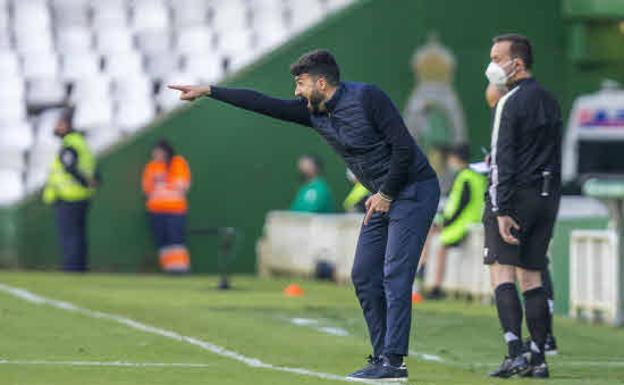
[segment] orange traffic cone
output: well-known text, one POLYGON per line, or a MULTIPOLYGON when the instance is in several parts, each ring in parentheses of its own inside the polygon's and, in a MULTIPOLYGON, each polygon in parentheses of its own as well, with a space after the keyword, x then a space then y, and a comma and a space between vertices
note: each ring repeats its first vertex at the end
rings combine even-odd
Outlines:
POLYGON ((422 302, 423 300, 423 296, 418 292, 413 292, 412 295, 412 304, 417 304, 422 302))
POLYGON ((284 290, 284 295, 287 297, 300 297, 304 295, 304 291, 303 288, 296 284, 289 284, 284 290))

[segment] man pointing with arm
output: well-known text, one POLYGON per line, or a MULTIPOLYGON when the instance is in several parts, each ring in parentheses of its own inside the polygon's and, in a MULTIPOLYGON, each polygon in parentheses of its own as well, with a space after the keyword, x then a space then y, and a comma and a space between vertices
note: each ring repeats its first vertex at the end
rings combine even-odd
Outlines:
POLYGON ((349 376, 361 379, 407 379, 407 370, 402 358, 407 355, 411 318, 411 288, 424 241, 437 208, 439 197, 438 181, 427 160, 408 132, 397 109, 386 94, 373 85, 340 81, 339 67, 331 53, 324 50, 317 50, 304 55, 290 67, 296 84, 295 93, 296 99, 287 100, 270 97, 254 91, 211 86, 169 86, 181 92, 181 100, 192 101, 204 95, 244 109, 310 127, 320 134, 345 161, 361 183, 371 192, 375 192, 366 202, 367 213, 359 237, 352 273, 352 278, 367 324, 373 350, 366 366, 349 376))

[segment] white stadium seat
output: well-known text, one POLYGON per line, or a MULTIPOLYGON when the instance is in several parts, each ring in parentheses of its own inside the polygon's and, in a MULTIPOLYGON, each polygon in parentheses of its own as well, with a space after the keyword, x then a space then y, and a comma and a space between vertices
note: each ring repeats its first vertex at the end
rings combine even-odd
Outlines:
POLYGON ((175 53, 168 51, 162 51, 164 52, 149 54, 146 58, 146 71, 148 75, 155 79, 161 79, 171 73, 178 71, 180 63, 180 57, 175 53))
POLYGON ((122 28, 127 26, 128 16, 128 11, 126 1, 120 0, 107 0, 105 1, 94 1, 92 6, 93 8, 93 25, 96 30, 104 28, 110 29, 120 27, 122 28))
POLYGON ((91 52, 82 52, 80 53, 66 54, 61 57, 61 76, 64 81, 73 81, 82 78, 97 75, 100 71, 100 57, 91 52))
POLYGON ((31 125, 25 121, 17 121, 12 124, 6 124, 0 123, 0 144, 5 147, 9 147, 23 151, 24 151, 33 146, 34 142, 34 134, 31 125))
POLYGON ((70 26, 88 27, 89 23, 89 1, 85 0, 52 0, 52 12, 56 26, 62 28, 70 26))
POLYGON ((124 132, 129 133, 135 132, 149 123, 155 117, 155 108, 151 98, 146 98, 143 100, 137 99, 132 102, 134 103, 118 103, 116 108, 115 121, 116 125, 124 132))
POLYGON ((26 79, 47 77, 48 78, 53 78, 58 76, 59 72, 59 64, 57 55, 52 52, 45 51, 43 52, 32 52, 27 54, 22 57, 22 67, 23 75, 26 79))
POLYGON ((11 35, 11 31, 7 28, 0 27, 0 52, 5 51, 9 51, 13 49, 13 44, 11 35))
POLYGON ((0 205, 5 206, 15 204, 24 197, 25 193, 24 183, 22 175, 22 172, 11 170, 0 170, 0 185, 3 187, 0 190, 0 205))
POLYGON ((62 102, 66 99, 66 91, 65 86, 59 78, 53 77, 45 77, 41 78, 33 78, 28 80, 26 92, 26 102, 30 105, 47 105, 58 104, 62 102))
MULTIPOLYGON (((25 170, 26 166, 25 152, 23 148, 13 146, 10 144, 0 143, 0 152, 2 155, 0 158, 0 169, 5 169, 23 172, 25 170)), ((0 127, 0 131, 4 129, 3 127, 0 127)))
POLYGON ((115 78, 113 86, 113 98, 117 101, 132 101, 136 99, 142 99, 151 98, 153 93, 153 83, 149 78, 143 75, 139 75, 135 76, 124 76, 115 78))
POLYGON ((168 30, 149 29, 138 31, 136 35, 137 47, 145 54, 149 54, 169 51, 171 48, 171 35, 168 30))
POLYGON ((46 168, 31 168, 29 167, 26 172, 25 185, 25 194, 31 194, 37 192, 44 186, 47 180, 50 171, 46 168))
POLYGON ((177 0, 170 2, 173 9, 174 22, 177 27, 185 27, 201 25, 205 25, 207 18, 209 8, 208 7, 208 2, 201 0, 177 0))
POLYGON ((201 26, 197 26, 195 27, 190 27, 179 30, 177 37, 177 48, 178 52, 196 54, 200 52, 211 52, 214 48, 214 34, 209 28, 201 26))
POLYGON ((22 0, 13 2, 13 24, 15 30, 37 32, 43 30, 49 30, 51 27, 51 16, 46 1, 42 0, 38 1, 34 0, 30 0, 26 1, 22 0))
POLYGON ((31 52, 53 52, 53 44, 51 31, 48 29, 32 30, 24 29, 15 31, 15 45, 18 52, 22 54, 27 54, 31 52))
POLYGON ((56 38, 58 52, 66 53, 81 52, 90 50, 93 46, 93 37, 90 29, 86 27, 77 27, 74 26, 70 27, 66 27, 57 31, 56 38))
POLYGON ((18 55, 11 51, 0 51, 0 77, 8 77, 6 78, 17 76, 21 73, 21 70, 18 55))
POLYGON ((184 65, 183 66, 185 72, 193 74, 195 78, 199 79, 203 82, 213 82, 219 79, 223 75, 222 62, 221 56, 210 52, 205 53, 185 56, 183 61, 184 65))
POLYGON ((132 23, 135 30, 153 29, 160 30, 164 30, 168 28, 169 24, 169 10, 164 2, 159 0, 135 0, 132 15, 133 13, 132 23))
POLYGON ((92 99, 82 100, 77 102, 74 117, 74 124, 77 129, 85 131, 93 130, 97 127, 106 127, 111 125, 113 116, 112 111, 112 104, 109 98, 99 100, 94 98, 92 99))
POLYGON ((142 57, 136 52, 131 51, 129 52, 122 52, 112 53, 106 56, 104 62, 104 69, 106 74, 112 77, 116 77, 129 75, 140 74, 143 72, 143 64, 142 57))
POLYGON ((107 149, 115 143, 122 137, 122 133, 115 128, 108 126, 110 127, 103 127, 97 128, 88 133, 86 138, 89 145, 92 151, 99 153, 107 149))
POLYGON ((213 11, 212 25, 215 30, 236 30, 248 28, 250 23, 251 10, 243 0, 230 0, 215 4, 213 11))
POLYGON ((111 93, 111 82, 110 78, 102 74, 80 78, 75 81, 71 96, 71 101, 75 103, 81 100, 94 99, 105 99, 110 97, 111 93))
POLYGON ((131 52, 134 48, 133 36, 130 30, 123 28, 104 28, 106 29, 101 29, 96 32, 96 45, 98 52, 105 54, 123 52, 131 52))

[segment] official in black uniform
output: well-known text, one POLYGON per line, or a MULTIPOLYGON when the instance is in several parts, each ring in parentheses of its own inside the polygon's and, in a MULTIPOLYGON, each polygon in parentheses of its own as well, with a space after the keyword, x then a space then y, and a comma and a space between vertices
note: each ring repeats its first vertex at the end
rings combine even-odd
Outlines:
POLYGON ((508 377, 517 374, 524 376, 549 377, 544 355, 549 311, 546 292, 542 284, 541 273, 547 265, 546 256, 558 210, 560 197, 561 149, 562 123, 559 105, 553 96, 534 79, 530 71, 533 63, 531 42, 525 37, 514 33, 494 37, 490 62, 485 74, 492 84, 510 89, 497 103, 493 118, 491 149, 491 166, 484 218, 485 234, 485 263, 490 265, 498 314, 508 348, 508 354, 500 368, 490 374, 494 377, 508 377), (523 313, 516 287, 517 279, 524 298, 524 309, 532 342, 530 363, 522 355, 521 328, 523 313))

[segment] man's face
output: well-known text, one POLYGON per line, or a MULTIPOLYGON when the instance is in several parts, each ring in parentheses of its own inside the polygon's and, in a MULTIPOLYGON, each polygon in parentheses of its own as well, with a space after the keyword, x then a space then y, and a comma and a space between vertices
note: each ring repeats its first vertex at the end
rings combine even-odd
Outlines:
POLYGON ((312 160, 305 157, 298 160, 298 170, 303 180, 308 180, 312 179, 317 176, 317 171, 316 166, 312 160))
POLYGON ((70 129, 68 122, 64 119, 60 119, 55 126, 53 132, 56 136, 61 137, 62 137, 68 133, 70 129))
POLYGON ((492 62, 497 64, 504 70, 507 75, 514 73, 508 80, 508 82, 513 80, 514 76, 518 71, 518 66, 522 64, 521 60, 517 58, 513 58, 511 55, 511 41, 501 41, 494 44, 491 49, 490 57, 492 62))
POLYGON ((319 112, 320 104, 325 100, 325 96, 322 91, 324 81, 322 78, 304 73, 295 77, 295 96, 305 98, 307 101, 307 108, 311 113, 315 113, 319 112))

